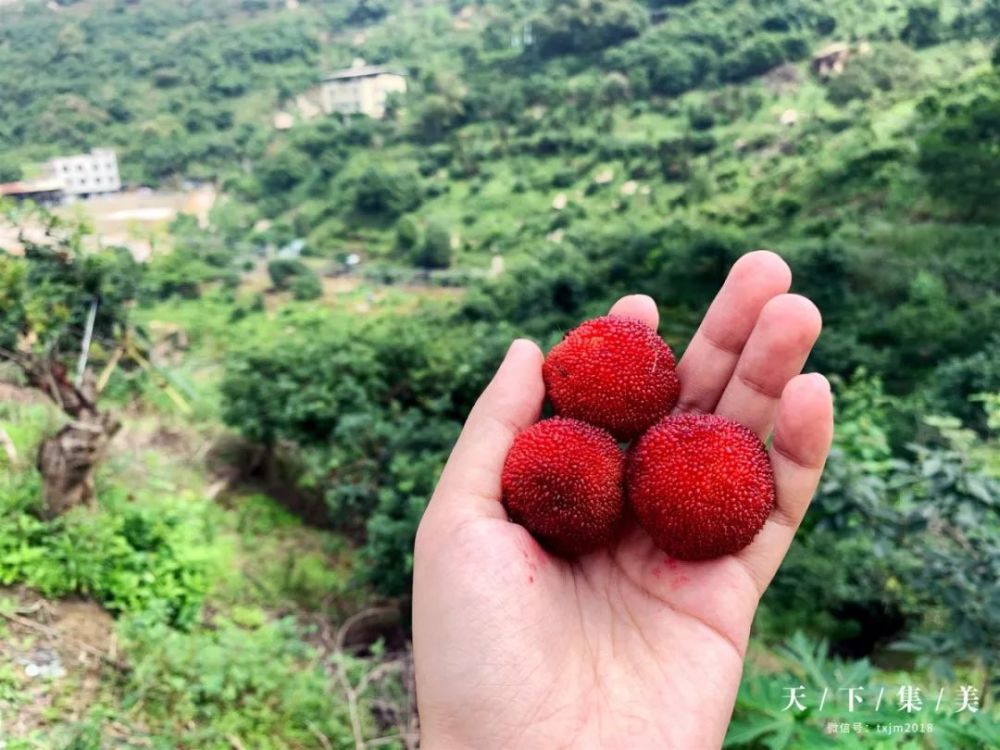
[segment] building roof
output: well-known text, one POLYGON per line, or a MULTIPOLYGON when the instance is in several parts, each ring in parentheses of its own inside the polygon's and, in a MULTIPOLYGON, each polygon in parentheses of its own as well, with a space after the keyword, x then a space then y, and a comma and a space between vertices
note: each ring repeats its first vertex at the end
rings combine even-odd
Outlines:
POLYGON ((816 61, 831 57, 837 56, 849 52, 850 46, 846 43, 840 42, 836 42, 830 44, 813 54, 813 60, 816 61))
POLYGON ((47 192, 59 191, 63 190, 64 186, 61 180, 53 179, 47 180, 37 180, 22 182, 13 182, 0 184, 0 195, 20 195, 47 192))
POLYGON ((116 153, 115 149, 107 147, 92 148, 89 152, 54 156, 48 161, 53 162, 57 162, 69 160, 88 159, 95 157, 106 157, 110 156, 116 158, 116 153))
POLYGON ((382 65, 363 65, 335 71, 324 77, 323 81, 340 80, 373 76, 381 74, 389 74, 402 76, 406 76, 405 72, 382 65))

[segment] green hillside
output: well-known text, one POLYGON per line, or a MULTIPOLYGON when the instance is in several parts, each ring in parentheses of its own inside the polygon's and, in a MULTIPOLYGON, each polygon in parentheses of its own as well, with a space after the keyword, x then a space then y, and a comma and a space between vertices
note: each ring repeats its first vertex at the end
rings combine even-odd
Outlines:
MULTIPOLYGON (((834 385, 838 429, 823 483, 789 556, 762 602, 727 748, 985 748, 999 745, 1000 638, 1000 333, 1000 5, 994 0, 820 2, 815 0, 512 0, 508 2, 292 0, 24 0, 0 4, 0 182, 32 177, 51 155, 114 146, 127 184, 163 190, 209 181, 220 191, 207 226, 184 214, 170 224, 170 246, 142 265, 116 248, 91 254, 87 228, 58 223, 23 256, 0 252, 0 381, 13 383, 0 401, 0 427, 14 449, 0 463, 0 728, 5 748, 410 748, 416 743, 408 617, 414 531, 464 419, 514 336, 528 336, 547 349, 570 327, 628 293, 648 293, 660 304, 661 333, 680 355, 732 263, 748 249, 773 248, 792 266, 794 291, 809 296, 822 311, 825 329, 805 369, 827 373, 834 385), (97 475, 95 505, 47 520, 33 453, 66 415, 30 392, 10 353, 24 350, 74 369, 92 301, 101 298, 89 365, 101 382, 100 404, 123 422, 97 475), (983 692, 983 710, 975 715, 924 710, 907 720, 935 723, 936 732, 830 735, 829 723, 897 720, 868 706, 854 718, 834 706, 801 714, 783 712, 783 687, 868 685, 920 684, 928 695, 971 683, 983 692), (406 71, 408 92, 391 98, 385 119, 311 113, 295 100, 357 58, 406 71), (79 596, 100 628, 99 656, 71 667, 68 653, 92 635, 62 629, 79 596), (46 648, 62 654, 68 675, 32 682, 18 665, 46 648), (279 111, 295 118, 286 131, 273 126, 279 111), (818 60, 833 49, 836 71, 818 60)), ((12 224, 51 222, 22 205, 0 204, 12 224)))

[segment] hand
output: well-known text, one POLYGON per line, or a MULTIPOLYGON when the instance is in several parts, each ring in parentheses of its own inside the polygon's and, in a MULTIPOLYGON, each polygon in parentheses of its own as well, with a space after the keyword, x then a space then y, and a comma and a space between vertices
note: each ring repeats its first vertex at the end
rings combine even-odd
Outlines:
MULTIPOLYGON (((734 704, 750 629, 758 601, 784 557, 819 480, 832 437, 832 406, 829 384, 821 374, 799 374, 821 328, 820 314, 810 300, 788 293, 791 273, 779 256, 764 251, 747 254, 735 264, 677 367, 682 385, 677 411, 715 412, 750 426, 763 440, 774 432, 770 451, 777 487, 777 507, 753 543, 737 554, 704 562, 678 562, 658 550, 645 532, 633 524, 614 547, 569 562, 547 553, 522 526, 510 523, 500 502, 500 474, 514 435, 538 419, 544 398, 541 351, 530 341, 515 340, 495 376, 471 412, 417 532, 414 567, 413 631, 417 692, 424 748, 527 749, 536 748, 689 749, 721 747, 734 704)), ((651 298, 631 295, 616 302, 610 314, 638 318, 656 329, 659 315, 651 298)))

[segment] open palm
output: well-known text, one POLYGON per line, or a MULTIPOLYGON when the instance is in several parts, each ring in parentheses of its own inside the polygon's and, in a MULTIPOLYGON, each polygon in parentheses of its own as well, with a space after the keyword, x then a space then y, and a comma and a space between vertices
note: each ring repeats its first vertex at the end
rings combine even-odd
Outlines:
MULTIPOLYGON (((833 431, 830 387, 821 375, 798 375, 822 326, 818 311, 806 298, 787 294, 791 279, 786 263, 770 252, 753 252, 738 260, 678 365, 682 388, 677 411, 715 412, 745 424, 763 438, 774 435, 770 452, 777 485, 777 507, 754 542, 738 554, 703 562, 678 562, 656 549, 647 534, 631 521, 616 546, 570 561, 551 555, 522 527, 510 522, 500 502, 500 473, 513 436, 538 419, 544 398, 541 351, 529 341, 515 341, 496 375, 472 411, 420 525, 415 549, 413 630, 418 699, 424 748, 623 748, 716 748, 721 745, 735 700, 752 619, 760 597, 783 558, 819 480, 833 431)), ((657 309, 649 297, 631 296, 616 302, 610 314, 638 318, 656 329, 657 309)))

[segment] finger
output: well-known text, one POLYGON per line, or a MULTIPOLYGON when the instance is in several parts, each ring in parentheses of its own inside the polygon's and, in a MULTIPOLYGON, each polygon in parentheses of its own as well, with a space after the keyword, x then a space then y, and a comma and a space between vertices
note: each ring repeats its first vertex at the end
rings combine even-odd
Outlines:
POLYGON ((739 359, 732 377, 716 407, 715 412, 749 427, 764 440, 770 432, 778 407, 779 400, 787 383, 800 372, 820 332, 822 325, 820 313, 811 301, 799 295, 785 294, 773 298, 766 303, 739 359))
POLYGON ((769 454, 774 471, 776 490, 776 506, 760 533, 749 546, 736 555, 754 579, 760 593, 764 591, 783 560, 820 480, 833 435, 833 407, 829 383, 821 374, 811 373, 793 378, 785 387, 779 404, 773 442, 769 454))
POLYGON ((458 519, 476 516, 507 517, 500 503, 501 472, 509 448, 517 433, 538 420, 544 397, 544 386, 541 373, 542 355, 538 347, 531 341, 520 339, 513 342, 497 372, 472 409, 447 463, 426 512, 426 519, 458 519))
POLYGON ((636 294, 623 297, 612 306, 609 312, 610 316, 630 318, 639 320, 643 322, 655 331, 658 327, 659 319, 658 309, 653 299, 646 295, 636 294))
POLYGON ((737 260, 691 341, 677 369, 682 386, 676 411, 683 412, 692 411, 709 413, 713 411, 731 377, 740 355, 763 307, 772 297, 787 292, 791 283, 791 273, 786 263, 777 255, 768 251, 754 251, 737 260))

